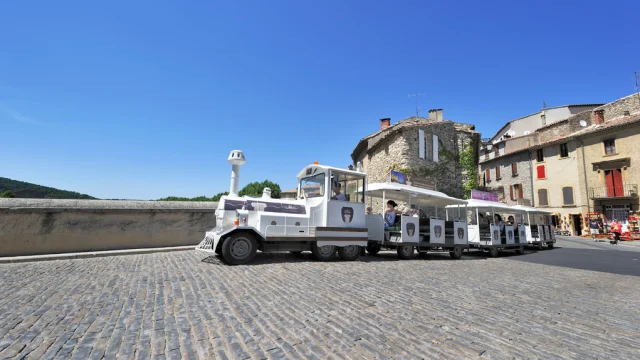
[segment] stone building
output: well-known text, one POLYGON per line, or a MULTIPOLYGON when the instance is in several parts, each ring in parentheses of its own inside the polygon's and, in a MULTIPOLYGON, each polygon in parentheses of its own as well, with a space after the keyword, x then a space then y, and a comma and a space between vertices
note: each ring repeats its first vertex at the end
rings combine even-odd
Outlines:
MULTIPOLYGON (((480 136, 473 125, 458 123, 448 120, 444 120, 442 109, 430 110, 428 118, 418 117, 411 117, 391 125, 389 118, 381 119, 379 131, 360 140, 351 155, 354 165, 361 161, 370 183, 389 181, 390 170, 398 170, 411 175, 435 181, 437 190, 458 198, 463 196, 463 182, 476 175, 473 170, 471 175, 460 166, 460 152, 470 148, 477 165, 477 145, 480 136)), ((373 206, 380 210, 380 201, 374 201, 373 206)))
POLYGON ((616 218, 622 220, 638 210, 638 180, 640 176, 640 167, 634 164, 640 160, 640 154, 632 149, 640 142, 640 95, 634 94, 604 105, 597 106, 541 127, 535 131, 525 135, 482 144, 479 166, 481 185, 485 190, 498 193, 500 198, 509 205, 523 203, 549 210, 554 214, 553 221, 557 228, 568 230, 575 236, 587 232, 586 213, 595 211, 604 214, 606 219, 616 218))
POLYGON ((636 93, 597 108, 593 112, 593 124, 571 135, 580 145, 578 167, 581 174, 579 178, 584 190, 580 195, 588 206, 588 211, 600 212, 607 220, 616 219, 624 221, 632 214, 638 214, 640 206, 638 188, 640 180, 640 153, 637 148, 640 143, 640 96, 636 93))

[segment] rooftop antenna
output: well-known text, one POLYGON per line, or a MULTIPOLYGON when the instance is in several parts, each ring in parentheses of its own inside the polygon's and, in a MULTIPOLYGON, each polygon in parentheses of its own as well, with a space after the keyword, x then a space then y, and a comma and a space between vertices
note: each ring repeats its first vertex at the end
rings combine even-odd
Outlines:
POLYGON ((635 82, 635 89, 640 102, 639 80, 640 78, 640 73, 636 72, 634 72, 635 82))
POLYGON ((543 108, 541 109, 545 110, 547 108, 546 101, 543 100, 543 108))
POLYGON ((425 95, 425 93, 417 93, 415 94, 408 94, 409 98, 413 96, 416 98, 416 116, 419 117, 419 96, 421 95, 425 95))

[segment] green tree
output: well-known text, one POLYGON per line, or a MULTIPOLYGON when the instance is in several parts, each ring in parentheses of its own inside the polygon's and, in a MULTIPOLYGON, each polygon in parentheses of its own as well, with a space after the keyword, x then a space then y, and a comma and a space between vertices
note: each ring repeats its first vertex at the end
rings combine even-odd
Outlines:
POLYGON ((466 149, 460 153, 460 164, 462 168, 466 173, 466 181, 462 184, 463 188, 463 194, 465 199, 471 199, 471 190, 477 189, 478 184, 477 181, 477 168, 475 162, 475 157, 474 144, 466 149))
POLYGON ((14 193, 10 190, 6 190, 0 194, 0 198, 14 198, 16 197, 14 193))
POLYGON ((261 196, 263 192, 263 189, 267 187, 271 189, 271 198, 281 198, 281 189, 279 185, 268 180, 265 180, 261 182, 254 182, 247 184, 244 188, 239 191, 238 196, 261 196))

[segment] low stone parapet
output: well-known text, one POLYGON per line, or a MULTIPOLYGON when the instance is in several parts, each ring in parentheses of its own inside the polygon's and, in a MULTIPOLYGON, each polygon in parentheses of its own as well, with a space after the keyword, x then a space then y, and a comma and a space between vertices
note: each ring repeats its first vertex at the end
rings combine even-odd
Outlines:
POLYGON ((111 250, 196 245, 202 240, 206 231, 215 227, 215 216, 216 202, 176 202, 154 201, 27 199, 0 199, 0 257, 111 250))

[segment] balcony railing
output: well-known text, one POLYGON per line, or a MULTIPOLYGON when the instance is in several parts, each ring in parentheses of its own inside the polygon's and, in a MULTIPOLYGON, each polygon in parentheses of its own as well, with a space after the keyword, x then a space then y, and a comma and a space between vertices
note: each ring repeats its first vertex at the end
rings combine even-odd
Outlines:
POLYGON ((593 187, 589 188, 589 195, 591 199, 599 199, 622 198, 629 198, 638 196, 638 188, 637 184, 622 184, 624 185, 609 186, 597 187, 593 187))

